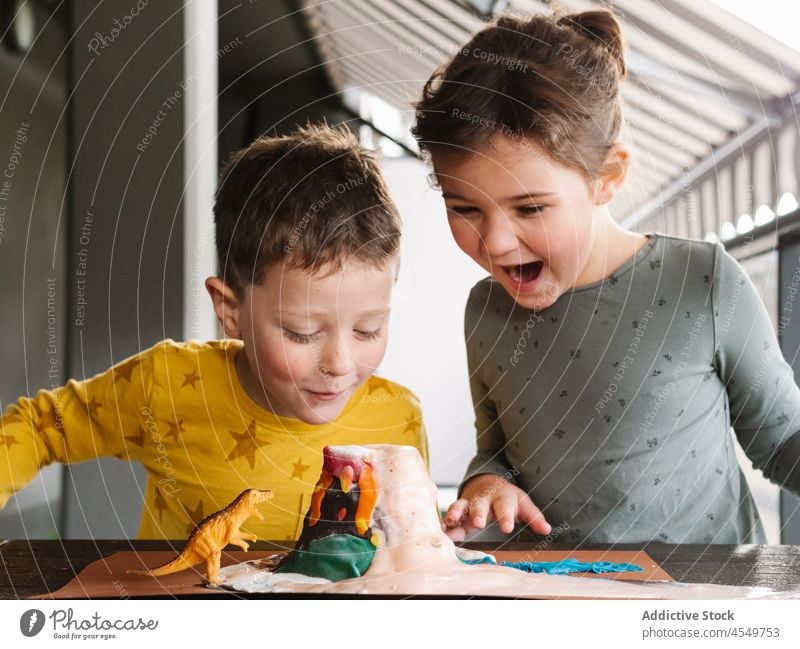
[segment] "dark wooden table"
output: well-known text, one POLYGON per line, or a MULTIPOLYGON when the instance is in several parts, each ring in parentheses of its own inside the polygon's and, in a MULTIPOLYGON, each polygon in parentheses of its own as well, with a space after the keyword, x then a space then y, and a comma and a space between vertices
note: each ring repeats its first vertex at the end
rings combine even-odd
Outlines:
MULTIPOLYGON (((601 546, 581 545, 580 549, 644 550, 677 581, 687 582, 770 587, 779 590, 800 593, 800 546, 757 546, 648 544, 643 546, 629 545, 601 546)), ((0 599, 20 599, 53 591, 65 585, 83 568, 94 561, 118 551, 129 550, 180 550, 185 542, 149 541, 70 540, 64 541, 15 540, 0 545, 0 599)), ((534 544, 516 543, 493 544, 483 543, 466 543, 465 547, 482 550, 532 550, 534 544)), ((288 545, 266 542, 259 542, 250 547, 254 550, 286 550, 288 545)), ((547 549, 578 549, 570 546, 551 546, 547 549)), ((241 594, 231 594, 231 597, 241 598, 241 594)))

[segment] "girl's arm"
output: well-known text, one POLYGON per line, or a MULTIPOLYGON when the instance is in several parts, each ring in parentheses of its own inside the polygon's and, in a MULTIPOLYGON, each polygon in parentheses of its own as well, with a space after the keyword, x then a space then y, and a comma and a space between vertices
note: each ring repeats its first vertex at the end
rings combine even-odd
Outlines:
POLYGON ((497 413, 497 409, 479 375, 470 362, 470 383, 475 415, 475 421, 477 448, 477 452, 469 464, 459 492, 463 489, 465 483, 475 476, 483 474, 491 474, 501 477, 508 482, 514 484, 517 471, 510 466, 505 455, 506 438, 497 413))
MULTIPOLYGON (((713 299, 715 335, 715 360, 718 373, 726 386, 730 407, 730 418, 740 444, 753 463, 771 481, 800 495, 800 388, 796 385, 792 369, 784 359, 768 314, 754 286, 740 265, 718 245, 716 254, 713 299)), ((797 314, 792 313, 793 303, 781 304, 782 309, 778 317, 782 327, 800 319, 800 302, 797 302, 797 314)))
POLYGON ((475 416, 477 452, 469 464, 465 476, 459 489, 460 494, 466 482, 477 475, 490 474, 503 477, 507 482, 515 483, 516 470, 512 470, 505 453, 506 438, 498 415, 496 406, 489 393, 489 388, 483 381, 481 367, 492 359, 486 356, 487 352, 478 348, 476 331, 479 327, 481 318, 485 317, 486 295, 484 281, 480 282, 472 289, 466 306, 464 324, 470 389, 475 416))
POLYGON ((509 465, 505 452, 506 438, 494 403, 481 377, 480 366, 484 359, 480 359, 470 343, 470 338, 482 309, 473 289, 468 303, 465 321, 465 331, 471 392, 476 420, 477 452, 469 465, 464 479, 459 488, 459 498, 448 510, 445 520, 448 535, 456 541, 461 541, 468 532, 482 528, 490 521, 497 520, 503 533, 512 533, 515 521, 527 524, 535 533, 548 534, 551 529, 540 510, 535 506, 528 494, 514 484, 518 472, 509 465))

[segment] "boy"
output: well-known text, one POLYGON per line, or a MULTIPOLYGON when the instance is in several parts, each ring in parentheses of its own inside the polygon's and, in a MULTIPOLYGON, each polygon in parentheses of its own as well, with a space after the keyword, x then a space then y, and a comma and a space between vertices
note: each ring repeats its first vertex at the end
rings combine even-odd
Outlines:
POLYGON ((139 538, 184 538, 200 520, 232 501, 245 487, 271 489, 275 496, 263 508, 265 521, 247 526, 262 539, 293 540, 299 535, 326 445, 389 443, 413 445, 427 458, 426 440, 418 402, 410 390, 372 375, 385 353, 392 290, 398 268, 400 221, 375 161, 347 130, 310 125, 284 137, 259 139, 231 156, 222 171, 215 204, 216 239, 221 277, 208 278, 206 286, 227 339, 202 343, 164 341, 94 377, 17 401, 0 421, 0 507, 42 467, 54 461, 74 462, 105 455, 140 461, 149 471, 139 538))

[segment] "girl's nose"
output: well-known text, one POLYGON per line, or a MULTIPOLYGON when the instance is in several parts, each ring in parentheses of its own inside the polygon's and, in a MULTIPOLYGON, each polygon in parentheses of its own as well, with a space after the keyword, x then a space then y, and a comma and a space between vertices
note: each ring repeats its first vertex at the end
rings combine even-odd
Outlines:
POLYGON ((512 224, 508 217, 501 213, 497 214, 491 215, 483 220, 483 227, 480 232, 487 254, 490 259, 498 259, 518 249, 518 240, 512 224))

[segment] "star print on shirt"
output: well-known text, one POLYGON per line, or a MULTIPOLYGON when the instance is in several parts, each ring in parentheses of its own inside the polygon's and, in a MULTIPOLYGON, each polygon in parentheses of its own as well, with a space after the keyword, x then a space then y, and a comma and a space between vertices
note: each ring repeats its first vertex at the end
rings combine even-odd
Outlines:
POLYGON ((413 434, 420 428, 419 419, 412 414, 406 420, 406 426, 403 432, 406 433, 410 432, 413 434))
POLYGON ((125 436, 124 439, 143 448, 144 444, 144 440, 146 433, 142 426, 138 426, 138 434, 131 436, 125 436))
POLYGON ((0 445, 4 445, 9 448, 14 444, 21 445, 14 436, 8 435, 0 435, 0 445))
POLYGON ((95 395, 92 395, 90 401, 84 404, 86 407, 90 418, 95 417, 97 414, 100 408, 105 407, 95 399, 95 395))
POLYGON ((390 396, 394 396, 394 393, 388 385, 388 381, 384 380, 374 380, 369 383, 368 396, 379 390, 384 390, 389 393, 390 396))
POLYGON ((120 379, 124 379, 129 383, 131 383, 131 376, 134 369, 141 364, 141 359, 136 359, 122 365, 119 367, 113 369, 114 383, 118 382, 120 379))
POLYGON ((187 534, 191 534, 196 528, 199 523, 204 519, 203 512, 203 505, 202 501, 199 501, 196 509, 192 510, 185 505, 183 506, 186 513, 190 520, 187 526, 187 534))
POLYGON ((53 429, 63 434, 63 426, 61 419, 56 410, 55 405, 51 410, 43 411, 41 413, 38 428, 39 432, 43 432, 49 428, 53 429))
POLYGON ((184 380, 181 386, 182 387, 189 385, 194 389, 196 389, 196 385, 195 385, 197 381, 201 380, 201 376, 196 372, 198 371, 194 370, 188 374, 184 374, 184 380))
POLYGON ((185 431, 183 424, 183 420, 180 420, 176 422, 171 421, 168 423, 169 427, 169 431, 164 434, 164 438, 170 437, 174 438, 176 442, 178 441, 180 436, 182 436, 185 431))
POLYGON ((229 434, 236 440, 236 444, 230 453, 227 458, 227 462, 243 457, 247 459, 251 469, 255 468, 255 459, 258 449, 265 446, 270 445, 270 443, 262 440, 257 440, 255 435, 256 431, 256 423, 254 419, 243 433, 241 433, 231 430, 229 434))
POLYGON ((163 517, 163 513, 167 508, 167 504, 165 499, 160 489, 156 488, 155 490, 154 507, 158 510, 158 514, 159 522, 162 522, 163 517))
POLYGON ((293 464, 293 472, 290 478, 297 478, 303 481, 303 475, 310 467, 310 465, 304 465, 302 462, 302 457, 300 457, 297 462, 293 464))

